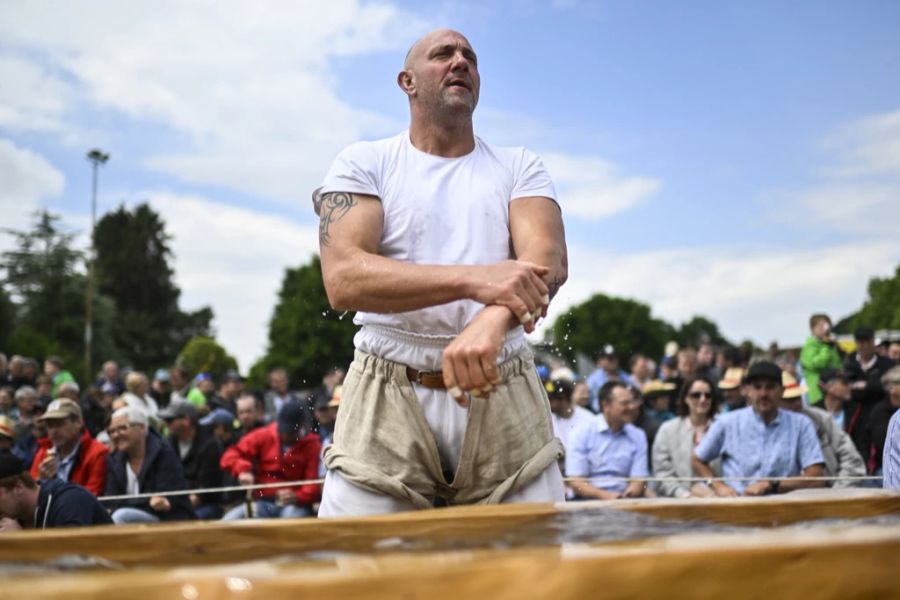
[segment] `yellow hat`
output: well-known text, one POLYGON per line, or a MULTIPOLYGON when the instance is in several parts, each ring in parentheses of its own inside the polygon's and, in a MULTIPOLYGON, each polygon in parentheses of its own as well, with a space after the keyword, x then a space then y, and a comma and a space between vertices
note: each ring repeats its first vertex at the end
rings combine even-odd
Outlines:
POLYGON ((782 374, 782 381, 783 391, 782 398, 787 399, 792 399, 801 397, 803 393, 807 391, 807 387, 799 383, 790 373, 783 371, 782 374))
POLYGON ((724 375, 718 384, 719 389, 728 390, 738 388, 742 383, 744 375, 744 369, 736 367, 727 369, 724 375))

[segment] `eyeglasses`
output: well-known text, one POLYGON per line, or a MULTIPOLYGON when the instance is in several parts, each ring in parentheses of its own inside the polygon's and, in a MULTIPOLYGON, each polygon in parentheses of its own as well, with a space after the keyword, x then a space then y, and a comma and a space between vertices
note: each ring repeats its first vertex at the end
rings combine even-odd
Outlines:
POLYGON ((701 392, 690 392, 688 395, 690 398, 695 399, 705 398, 712 399, 714 395, 710 392, 701 392))
POLYGON ((126 432, 131 427, 137 425, 136 423, 130 423, 115 427, 111 427, 107 429, 108 436, 112 436, 115 434, 122 434, 126 432))

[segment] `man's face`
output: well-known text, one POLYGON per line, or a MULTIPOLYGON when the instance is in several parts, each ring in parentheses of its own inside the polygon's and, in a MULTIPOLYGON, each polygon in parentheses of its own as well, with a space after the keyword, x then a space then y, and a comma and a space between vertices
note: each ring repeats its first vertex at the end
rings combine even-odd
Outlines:
POLYGON ((145 436, 145 429, 143 425, 129 423, 127 415, 121 415, 112 419, 108 431, 112 444, 114 448, 127 454, 138 447, 140 440, 145 436))
POLYGON ((630 390, 625 387, 617 387, 612 390, 610 397, 607 401, 602 403, 603 414, 608 424, 614 428, 618 428, 627 423, 633 423, 639 415, 640 409, 640 399, 635 397, 630 390))
POLYGON ((68 449, 74 446, 77 441, 81 436, 83 425, 83 421, 79 418, 70 417, 61 419, 45 419, 43 420, 47 428, 48 436, 54 447, 68 449))
POLYGON ((703 367, 707 367, 711 366, 714 358, 714 354, 711 348, 708 344, 704 344, 700 346, 697 355, 697 360, 699 365, 703 367))
POLYGON ((856 340, 857 350, 863 360, 866 361, 870 360, 875 353, 876 349, 874 339, 862 339, 860 340, 856 340))
POLYGON ((782 397, 780 404, 780 407, 785 410, 787 410, 798 413, 802 411, 803 403, 802 396, 796 396, 791 398, 786 398, 782 397))
POLYGON ((575 386, 572 396, 572 403, 578 406, 587 406, 590 398, 588 386, 583 382, 578 382, 575 386))
POLYGON ((896 363, 900 364, 900 342, 892 342, 889 347, 888 353, 888 357, 896 363))
POLYGON ((207 396, 211 395, 215 390, 215 386, 214 382, 210 379, 201 379, 197 384, 197 389, 202 393, 207 396))
POLYGON ((425 107, 428 112, 439 114, 458 114, 471 115, 477 105, 480 91, 480 77, 477 66, 477 56, 466 38, 457 32, 449 30, 439 30, 429 34, 415 45, 405 71, 411 74, 415 88, 412 101, 425 107))
POLYGON ((221 391, 221 395, 226 398, 234 398, 238 396, 243 389, 243 385, 241 381, 237 379, 229 379, 224 382, 221 391))
POLYGON ((726 403, 732 407, 738 406, 744 403, 744 395, 742 390, 743 386, 738 386, 731 389, 723 390, 723 396, 726 403))
POLYGON ((609 356, 604 356, 599 359, 599 365, 605 372, 610 373, 617 373, 618 369, 618 358, 614 355, 607 355, 609 356))
POLYGON ((170 381, 172 386, 176 389, 182 389, 187 384, 186 379, 182 375, 180 371, 173 368, 170 372, 170 381))
POLYGON ((174 434, 178 437, 182 437, 190 427, 190 419, 184 415, 166 420, 166 425, 170 432, 174 434))
POLYGON ((255 398, 246 396, 241 398, 237 402, 237 417, 243 428, 248 429, 254 426, 259 421, 261 417, 256 409, 256 405, 255 398))
POLYGON ((104 364, 103 368, 103 372, 104 376, 107 381, 114 381, 118 379, 118 371, 119 371, 117 363, 109 361, 104 364))
POLYGON ((768 379, 757 378, 749 382, 746 387, 749 396, 750 402, 757 414, 764 416, 771 415, 777 412, 783 392, 783 388, 781 384, 768 379))
POLYGON ((6 487, 0 486, 0 517, 18 519, 21 508, 20 502, 16 493, 16 489, 21 484, 16 484, 18 485, 8 490, 6 487))
POLYGON ((333 408, 325 407, 327 408, 315 408, 315 416, 319 423, 323 425, 330 425, 334 423, 336 419, 337 409, 333 408))
POLYGON ((54 376, 58 371, 57 366, 49 361, 45 361, 43 369, 45 374, 50 376, 54 376))
POLYGON ((7 388, 0 388, 0 409, 7 410, 11 408, 14 404, 14 400, 12 395, 7 388))
POLYGON ((834 399, 838 399, 842 402, 849 402, 851 398, 851 391, 850 384, 846 381, 836 379, 829 382, 825 385, 825 391, 826 395, 831 397, 834 399))
POLYGON ((288 382, 286 374, 281 371, 275 371, 270 376, 270 387, 279 394, 285 394, 288 390, 288 382))
POLYGON ((37 397, 33 395, 29 394, 24 394, 18 398, 17 402, 17 406, 20 412, 29 415, 33 412, 37 399, 37 397))
POLYGON ((553 394, 548 397, 552 413, 558 416, 565 416, 567 413, 571 405, 571 399, 563 394, 553 394))

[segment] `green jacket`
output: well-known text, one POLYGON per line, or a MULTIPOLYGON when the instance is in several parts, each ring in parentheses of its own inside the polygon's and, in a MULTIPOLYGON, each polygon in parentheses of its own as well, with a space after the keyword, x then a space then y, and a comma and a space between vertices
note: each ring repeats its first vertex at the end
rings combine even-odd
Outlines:
POLYGON ((830 368, 840 369, 842 365, 841 357, 835 345, 827 343, 814 336, 809 336, 806 341, 800 353, 800 361, 808 390, 808 400, 810 404, 816 404, 821 401, 823 394, 819 387, 819 374, 823 369, 830 368))

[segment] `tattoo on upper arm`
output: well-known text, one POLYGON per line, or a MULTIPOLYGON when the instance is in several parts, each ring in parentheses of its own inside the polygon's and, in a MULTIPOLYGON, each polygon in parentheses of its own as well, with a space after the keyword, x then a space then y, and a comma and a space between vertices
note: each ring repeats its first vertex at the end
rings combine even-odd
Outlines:
POLYGON ((340 220, 351 208, 357 204, 352 195, 345 192, 332 192, 319 195, 316 202, 316 211, 320 217, 319 240, 321 246, 328 246, 330 242, 329 228, 331 224, 340 220))

